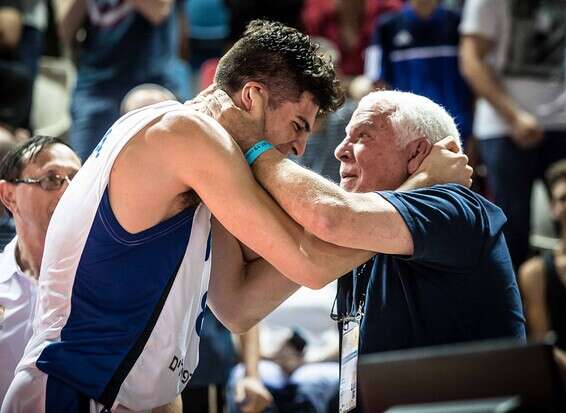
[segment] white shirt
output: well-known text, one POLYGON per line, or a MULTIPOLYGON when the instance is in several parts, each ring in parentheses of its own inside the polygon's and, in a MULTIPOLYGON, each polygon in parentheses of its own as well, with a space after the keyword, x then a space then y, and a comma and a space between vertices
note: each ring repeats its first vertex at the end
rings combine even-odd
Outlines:
MULTIPOLYGON (((565 86, 564 62, 526 51, 540 49, 551 43, 554 27, 561 27, 566 24, 563 13, 556 12, 563 6, 563 2, 556 0, 548 2, 527 2, 530 9, 525 18, 511 7, 511 2, 504 0, 466 0, 464 7, 460 31, 461 35, 478 35, 493 41, 495 45, 486 60, 500 78, 503 88, 523 109, 536 116, 538 120, 545 130, 566 130, 566 106, 563 101, 565 86)), ((510 135, 510 128, 489 103, 483 98, 477 101, 474 122, 474 134, 479 140, 510 135)), ((556 48, 566 47, 563 40, 556 48)))
POLYGON ((32 322, 37 294, 37 281, 23 273, 16 262, 15 256, 16 236, 5 248, 0 255, 0 375, 0 406, 13 378, 16 366, 23 354, 24 349, 32 334, 32 322))

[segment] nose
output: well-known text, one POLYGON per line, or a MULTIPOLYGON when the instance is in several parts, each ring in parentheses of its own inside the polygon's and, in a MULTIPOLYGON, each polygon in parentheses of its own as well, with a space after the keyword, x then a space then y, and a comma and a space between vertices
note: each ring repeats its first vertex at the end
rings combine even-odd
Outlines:
POLYGON ((300 156, 304 154, 306 147, 308 137, 308 133, 301 133, 297 138, 292 144, 292 149, 295 155, 300 156))
POLYGON ((347 137, 336 147, 334 154, 336 159, 342 162, 344 162, 352 158, 351 152, 351 149, 349 145, 347 137))

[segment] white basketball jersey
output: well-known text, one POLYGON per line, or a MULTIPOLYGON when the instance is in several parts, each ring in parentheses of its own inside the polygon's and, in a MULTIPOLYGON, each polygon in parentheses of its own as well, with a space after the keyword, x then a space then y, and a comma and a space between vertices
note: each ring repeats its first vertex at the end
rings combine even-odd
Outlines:
POLYGON ((39 284, 39 301, 34 323, 34 334, 28 345, 18 370, 36 367, 108 407, 119 403, 133 410, 149 409, 172 401, 186 385, 198 363, 199 337, 211 266, 210 213, 204 204, 189 208, 149 229, 133 235, 120 226, 111 209, 107 189, 110 172, 116 158, 128 141, 146 126, 168 112, 188 110, 182 103, 168 101, 129 113, 114 124, 76 176, 62 197, 53 215, 47 234, 39 284))

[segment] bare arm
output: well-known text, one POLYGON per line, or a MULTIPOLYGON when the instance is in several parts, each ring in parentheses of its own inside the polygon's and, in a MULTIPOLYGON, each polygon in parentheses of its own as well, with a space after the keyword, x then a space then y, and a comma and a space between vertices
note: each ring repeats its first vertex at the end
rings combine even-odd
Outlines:
MULTIPOLYGON (((250 262, 246 262, 238 241, 220 225, 219 221, 213 220, 213 262, 209 293, 210 306, 219 319, 232 331, 240 333, 246 331, 272 311, 301 286, 290 280, 264 259, 259 257, 250 262)), ((346 249, 325 243, 307 234, 301 229, 303 239, 299 241, 300 249, 305 258, 319 264, 323 269, 332 266, 341 265, 341 269, 337 273, 331 269, 324 269, 314 274, 301 274, 301 278, 306 279, 311 287, 319 288, 367 260, 374 254, 370 252, 346 249)))
POLYGON ((265 410, 273 401, 273 397, 262 382, 259 370, 259 364, 261 356, 260 347, 260 328, 257 324, 246 333, 240 336, 241 359, 245 369, 244 376, 240 379, 236 385, 236 400, 240 405, 240 410, 244 413, 259 413, 265 410))
MULTIPOLYGON (((386 253, 410 255, 413 251, 413 241, 405 222, 394 207, 376 193, 349 193, 333 183, 285 159, 275 151, 268 151, 254 163, 253 170, 256 177, 264 187, 293 218, 320 239, 341 246, 386 253)), ((441 145, 434 146, 435 155, 445 155, 440 166, 435 162, 425 161, 414 175, 401 188, 406 190, 433 185, 440 182, 457 182, 470 185, 471 168, 465 167, 467 159, 465 155, 454 153, 449 147, 455 144, 453 140, 447 139, 441 145)))
POLYGON ((542 132, 535 117, 522 109, 504 89, 491 68, 485 61, 485 57, 493 47, 493 42, 481 36, 475 35, 464 35, 460 47, 460 68, 464 76, 476 93, 487 100, 510 126, 513 131, 512 135, 517 143, 522 146, 531 146, 539 142, 542 137, 542 132))
MULTIPOLYGON (((165 175, 175 177, 172 182, 178 182, 176 193, 184 193, 187 187, 195 190, 217 219, 228 231, 272 264, 274 268, 294 282, 314 288, 319 288, 368 259, 371 254, 367 252, 344 249, 315 240, 307 235, 301 227, 289 217, 255 181, 237 145, 223 129, 209 118, 194 112, 188 112, 193 115, 176 114, 161 122, 149 139, 155 142, 151 149, 154 159, 161 159, 165 175)), ((268 264, 261 260, 247 264, 247 268, 258 268, 253 274, 268 271, 268 264)), ((250 277, 250 284, 257 279, 250 277)))
POLYGON ((11 51, 15 50, 19 43, 21 37, 22 27, 22 16, 19 10, 9 7, 0 7, 0 51, 6 50, 11 51))
POLYGON ((54 3, 58 32, 60 37, 65 45, 71 45, 86 15, 87 9, 86 0, 56 0, 55 5, 54 3))
POLYGON ((161 23, 169 16, 172 11, 173 7, 173 0, 129 0, 135 9, 149 21, 154 25, 157 25, 161 23))
POLYGON ((528 261, 522 265, 519 271, 519 280, 525 308, 529 337, 535 339, 543 339, 549 331, 549 322, 547 312, 547 306, 545 296, 545 286, 544 265, 542 259, 537 257, 528 261))

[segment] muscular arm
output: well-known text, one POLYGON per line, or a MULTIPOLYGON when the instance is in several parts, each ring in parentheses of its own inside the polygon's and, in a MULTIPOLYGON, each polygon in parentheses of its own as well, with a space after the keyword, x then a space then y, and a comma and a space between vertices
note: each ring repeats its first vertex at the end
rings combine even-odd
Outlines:
POLYGON ((403 220, 392 205, 375 193, 351 193, 345 191, 335 184, 306 169, 302 168, 275 151, 268 151, 254 163, 253 170, 256 177, 264 187, 291 216, 307 230, 323 240, 340 246, 393 254, 411 254, 413 248, 411 236, 403 220))
MULTIPOLYGON (((413 254, 413 241, 405 222, 394 207, 377 194, 373 193, 360 194, 347 192, 331 182, 285 159, 275 151, 268 151, 254 163, 253 170, 256 178, 287 212, 308 231, 323 240, 340 246, 393 254, 413 254)), ((400 189, 408 190, 446 182, 457 182, 470 186, 471 167, 466 166, 467 157, 453 152, 458 149, 454 140, 446 139, 433 147, 432 152, 436 156, 427 156, 419 168, 400 189)))
MULTIPOLYGON (((212 257, 213 261, 209 293, 210 307, 217 316, 232 332, 245 332, 272 311, 301 286, 282 275, 275 267, 261 257, 256 258, 249 262, 245 260, 239 242, 217 221, 213 219, 213 248, 212 257)), ((302 234, 299 243, 299 248, 306 259, 325 269, 314 275, 305 273, 300 277, 308 281, 309 286, 319 288, 370 258, 374 254, 370 252, 346 249, 325 243, 300 230, 302 234), (340 266, 338 273, 328 266, 340 266)))
MULTIPOLYGON (((178 193, 185 192, 187 187, 195 190, 219 222, 232 234, 273 265, 275 269, 294 282, 314 288, 319 288, 370 257, 372 253, 341 248, 321 242, 312 238, 277 205, 274 201, 255 181, 238 147, 226 132, 209 118, 190 112, 194 115, 175 115, 168 119, 164 119, 152 134, 157 143, 153 145, 152 156, 161 159, 165 174, 172 177, 179 184, 178 193)), ((264 260, 257 260, 246 265, 247 274, 264 273, 271 271, 270 267, 264 260)), ((249 282, 264 282, 256 278, 250 277, 249 282)))

